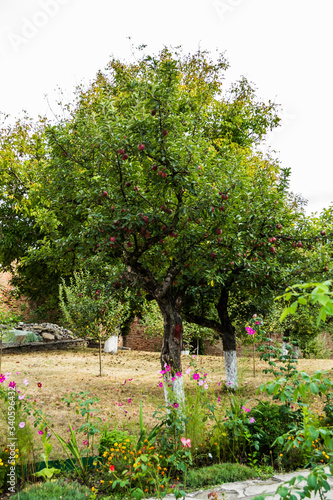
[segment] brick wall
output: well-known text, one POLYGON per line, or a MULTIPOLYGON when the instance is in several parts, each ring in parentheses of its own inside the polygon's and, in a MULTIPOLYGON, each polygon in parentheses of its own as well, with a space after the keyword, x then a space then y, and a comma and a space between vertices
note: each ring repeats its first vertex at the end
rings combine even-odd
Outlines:
MULTIPOLYGON (((130 331, 117 345, 121 345, 120 342, 122 341, 124 347, 132 348, 132 350, 136 350, 152 352, 160 352, 161 350, 163 337, 162 336, 162 332, 153 337, 145 335, 144 329, 139 323, 138 317, 137 319, 136 317, 132 324, 130 331)), ((222 346, 222 342, 218 341, 215 346, 211 345, 208 341, 204 341, 204 353, 207 355, 212 355, 221 356, 223 351, 222 346)))
POLYGON ((139 323, 138 317, 137 319, 136 317, 131 326, 129 333, 124 337, 123 342, 123 346, 131 348, 132 350, 136 350, 152 352, 160 352, 162 344, 162 333, 154 337, 149 336, 145 335, 144 329, 139 323))
POLYGON ((10 310, 16 314, 22 316, 24 321, 29 320, 31 312, 35 309, 35 304, 27 299, 23 297, 19 299, 16 299, 9 294, 12 289, 9 282, 12 276, 10 272, 0 272, 0 307, 1 307, 7 310, 10 310))

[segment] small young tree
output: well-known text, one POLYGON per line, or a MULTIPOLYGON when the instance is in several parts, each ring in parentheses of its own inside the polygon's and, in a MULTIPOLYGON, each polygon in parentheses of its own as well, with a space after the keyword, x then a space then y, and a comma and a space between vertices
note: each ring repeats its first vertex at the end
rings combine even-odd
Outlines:
POLYGON ((100 376, 102 376, 102 365, 101 346, 102 338, 110 336, 126 317, 128 307, 125 300, 120 301, 115 295, 110 292, 108 283, 104 283, 101 279, 98 282, 88 271, 84 272, 74 273, 74 277, 70 279, 70 284, 68 285, 63 281, 59 288, 60 306, 66 322, 72 326, 77 336, 84 337, 92 337, 98 339, 99 343, 99 356, 100 376))

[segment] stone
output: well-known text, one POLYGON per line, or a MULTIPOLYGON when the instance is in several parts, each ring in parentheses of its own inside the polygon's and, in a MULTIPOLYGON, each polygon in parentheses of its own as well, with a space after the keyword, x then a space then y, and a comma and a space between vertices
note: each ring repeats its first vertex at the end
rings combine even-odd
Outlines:
POLYGON ((45 332, 44 332, 41 334, 44 340, 50 340, 50 341, 55 339, 55 336, 52 334, 45 332))

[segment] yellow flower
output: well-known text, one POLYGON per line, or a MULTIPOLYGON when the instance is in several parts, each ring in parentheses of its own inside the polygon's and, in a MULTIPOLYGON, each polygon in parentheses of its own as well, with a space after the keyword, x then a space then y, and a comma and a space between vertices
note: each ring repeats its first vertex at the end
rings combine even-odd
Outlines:
POLYGON ((100 480, 100 483, 103 484, 104 484, 104 480, 100 480))
POLYGON ((93 486, 91 489, 94 493, 95 489, 93 486))

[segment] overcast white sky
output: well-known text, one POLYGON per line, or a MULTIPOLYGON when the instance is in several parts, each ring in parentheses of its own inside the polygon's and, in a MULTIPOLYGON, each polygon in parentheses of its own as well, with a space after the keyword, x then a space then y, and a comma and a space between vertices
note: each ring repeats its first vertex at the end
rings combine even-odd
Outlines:
POLYGON ((82 81, 89 82, 99 69, 104 69, 111 55, 131 60, 130 36, 134 45, 147 44, 150 52, 157 52, 165 45, 182 45, 186 51, 195 51, 199 48, 225 52, 230 64, 226 80, 233 81, 244 75, 256 84, 258 95, 266 100, 270 99, 282 105, 282 126, 269 137, 269 145, 276 150, 283 166, 292 168, 291 189, 309 200, 307 212, 318 211, 328 207, 333 200, 332 121, 333 112, 332 27, 333 0, 214 0, 121 0, 0 0, 0 46, 1 68, 0 91, 0 110, 16 118, 24 108, 30 115, 50 114, 45 94, 53 104, 58 96, 57 87, 61 88, 69 98, 75 85, 82 81))

